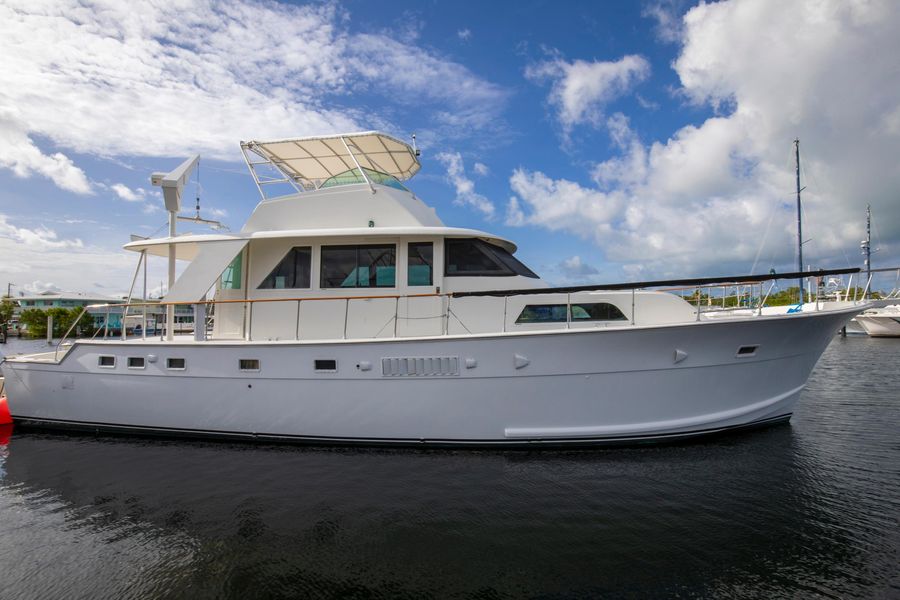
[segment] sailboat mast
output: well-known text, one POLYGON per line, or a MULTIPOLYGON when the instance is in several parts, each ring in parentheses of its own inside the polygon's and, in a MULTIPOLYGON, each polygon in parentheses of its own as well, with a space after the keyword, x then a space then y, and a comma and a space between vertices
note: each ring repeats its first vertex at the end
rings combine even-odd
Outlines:
MULTIPOLYGON (((803 262, 802 247, 803 243, 802 232, 801 193, 800 176, 800 166, 799 139, 794 140, 795 157, 796 179, 797 222, 798 248, 798 272, 803 272, 803 262)), ((803 278, 798 278, 799 298, 800 305, 804 303, 803 278)))
POLYGON ((870 205, 867 204, 866 238, 866 239, 863 245, 864 260, 864 264, 867 274, 867 280, 866 289, 869 289, 871 281, 871 214, 870 205))

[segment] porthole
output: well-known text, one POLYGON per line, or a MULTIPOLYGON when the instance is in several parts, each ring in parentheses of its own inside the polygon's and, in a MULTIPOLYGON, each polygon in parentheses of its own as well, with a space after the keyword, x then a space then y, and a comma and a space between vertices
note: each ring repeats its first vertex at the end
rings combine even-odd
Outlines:
POLYGON ((750 357, 755 355, 760 345, 747 345, 739 347, 735 355, 738 358, 745 358, 750 357))
POLYGON ((145 369, 145 357, 127 357, 127 367, 130 369, 145 369))
POLYGON ((116 364, 116 360, 115 356, 103 355, 98 357, 98 366, 105 368, 114 368, 116 364))
POLYGON ((184 358, 167 358, 166 367, 170 370, 184 370, 186 366, 186 362, 184 358))

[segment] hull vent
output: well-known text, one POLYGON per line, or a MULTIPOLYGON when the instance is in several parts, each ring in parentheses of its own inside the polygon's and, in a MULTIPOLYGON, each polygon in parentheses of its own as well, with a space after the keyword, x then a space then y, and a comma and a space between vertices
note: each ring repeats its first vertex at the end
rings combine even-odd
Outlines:
POLYGON ((382 358, 382 364, 383 376, 390 377, 416 377, 439 376, 454 376, 459 374, 459 358, 456 356, 446 357, 416 357, 382 358))

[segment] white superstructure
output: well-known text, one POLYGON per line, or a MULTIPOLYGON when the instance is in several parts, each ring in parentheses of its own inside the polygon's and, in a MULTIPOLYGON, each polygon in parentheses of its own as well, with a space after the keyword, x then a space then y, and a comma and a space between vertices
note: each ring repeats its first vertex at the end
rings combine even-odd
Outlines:
MULTIPOLYGON (((382 133, 364 133, 241 144, 263 199, 238 233, 175 235, 127 243, 128 250, 190 261, 164 301, 197 306, 195 336, 90 341, 81 339, 55 353, 8 358, 2 365, 13 415, 20 423, 54 427, 302 441, 459 444, 591 443, 679 437, 786 419, 821 352, 837 329, 866 306, 852 302, 805 305, 800 312, 779 315, 763 309, 704 313, 674 294, 622 286, 553 289, 514 257, 516 244, 485 232, 445 226, 432 209, 401 184, 420 169, 415 148, 382 133), (273 186, 290 186, 291 194, 266 198, 273 186)), ((175 207, 192 162, 186 162, 177 173, 157 176, 175 207)))

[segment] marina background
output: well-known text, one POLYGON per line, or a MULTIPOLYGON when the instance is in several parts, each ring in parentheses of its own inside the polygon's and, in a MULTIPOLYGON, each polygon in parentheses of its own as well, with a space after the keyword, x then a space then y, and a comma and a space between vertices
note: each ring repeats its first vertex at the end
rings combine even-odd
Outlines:
MULTIPOLYGON (((900 357, 900 339, 835 338, 816 367, 790 424, 684 444, 560 452, 425 451, 351 448, 311 448, 14 432, 0 452, 0 560, 4 561, 2 598, 245 597, 464 598, 569 597, 573 596, 784 598, 808 597, 889 598, 900 596, 900 457, 897 364, 900 357)), ((6 349, 36 350, 41 342, 14 342, 6 349)))

